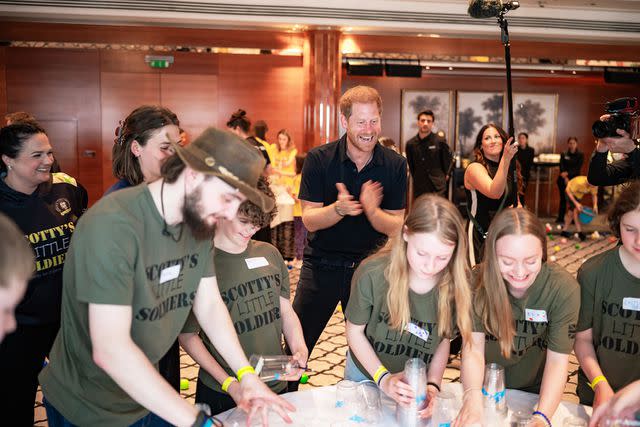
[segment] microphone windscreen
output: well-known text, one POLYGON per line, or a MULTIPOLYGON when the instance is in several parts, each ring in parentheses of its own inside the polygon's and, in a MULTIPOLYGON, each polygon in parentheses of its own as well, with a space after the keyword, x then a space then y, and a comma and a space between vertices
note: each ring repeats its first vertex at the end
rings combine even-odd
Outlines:
POLYGON ((499 0, 470 0, 469 3, 468 13, 471 17, 476 18, 488 18, 497 17, 500 13, 502 9, 502 2, 499 0))

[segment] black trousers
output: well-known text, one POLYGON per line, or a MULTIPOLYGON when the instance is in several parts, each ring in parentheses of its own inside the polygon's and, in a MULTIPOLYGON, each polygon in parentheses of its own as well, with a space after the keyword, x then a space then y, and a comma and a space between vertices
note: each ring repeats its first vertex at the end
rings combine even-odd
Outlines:
POLYGON ((559 192, 559 204, 558 215, 557 220, 563 220, 566 213, 567 201, 566 192, 566 187, 567 185, 564 178, 560 175, 557 180, 557 185, 559 192))
MULTIPOLYGON (((319 338, 332 315, 338 302, 340 302, 342 309, 346 310, 350 294, 352 276, 357 266, 357 262, 337 262, 305 258, 301 269, 295 297, 293 303, 293 307, 300 320, 306 345, 310 356, 319 338)), ((297 383, 290 382, 289 391, 297 389, 297 383)))
POLYGON ((34 420, 34 403, 39 382, 37 377, 43 367, 43 363, 51 348, 59 328, 59 323, 42 325, 18 325, 16 331, 6 336, 0 345, 0 376, 2 383, 0 394, 0 414, 10 414, 11 425, 16 427, 33 426, 34 420))
POLYGON ((162 376, 176 391, 180 392, 180 364, 179 343, 177 339, 176 340, 166 354, 160 360, 158 364, 159 372, 162 376))

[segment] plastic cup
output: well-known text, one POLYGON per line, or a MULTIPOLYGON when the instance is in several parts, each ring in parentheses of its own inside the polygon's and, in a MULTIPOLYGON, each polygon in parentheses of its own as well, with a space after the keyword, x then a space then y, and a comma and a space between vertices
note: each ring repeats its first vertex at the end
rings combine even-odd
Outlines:
POLYGON ((485 370, 485 374, 482 392, 485 398, 485 407, 491 409, 500 414, 506 415, 507 410, 506 403, 506 398, 504 369, 501 365, 494 363, 486 364, 485 370))

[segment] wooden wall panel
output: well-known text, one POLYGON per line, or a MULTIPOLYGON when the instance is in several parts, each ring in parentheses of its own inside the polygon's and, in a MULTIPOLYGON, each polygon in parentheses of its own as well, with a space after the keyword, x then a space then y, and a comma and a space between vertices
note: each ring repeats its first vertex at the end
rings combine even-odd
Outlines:
POLYGON ((160 81, 159 74, 150 73, 101 72, 101 103, 102 127, 101 131, 102 139, 102 162, 101 169, 103 180, 103 192, 115 182, 111 166, 112 152, 115 136, 115 131, 120 120, 124 120, 132 110, 140 106, 146 104, 156 105, 160 103, 160 81))
POLYGON ((7 47, 0 47, 0 118, 2 121, 2 125, 4 125, 4 115, 8 113, 7 106, 7 95, 6 72, 6 55, 7 47))
POLYGON ((78 123, 76 119, 68 120, 38 120, 46 131, 51 144, 54 150, 54 155, 60 166, 62 171, 74 177, 79 177, 80 156, 78 154, 78 123))
POLYGON ((133 72, 159 74, 217 74, 218 68, 219 54, 202 54, 186 52, 172 52, 166 53, 135 51, 102 50, 100 54, 101 60, 101 71, 106 72, 133 72), (164 56, 174 56, 174 63, 169 68, 157 69, 151 68, 145 61, 145 55, 164 56))
POLYGON ((70 172, 75 171, 71 156, 76 155, 76 177, 87 189, 92 204, 101 193, 102 183, 100 137, 100 105, 99 62, 98 51, 47 49, 6 48, 7 111, 26 111, 32 113, 39 120, 53 125, 53 148, 64 156, 70 172), (77 129, 74 135, 72 122, 77 124, 77 129))
POLYGON ((251 121, 263 120, 267 122, 269 129, 267 135, 268 141, 275 144, 277 131, 284 128, 289 130, 299 151, 303 146, 303 97, 304 71, 301 57, 294 57, 259 55, 221 55, 220 60, 219 91, 218 126, 225 126, 231 114, 239 108, 244 109, 251 121))
POLYGON ((161 104, 175 112, 180 120, 180 127, 187 132, 188 140, 195 138, 205 129, 218 123, 218 91, 217 76, 213 75, 189 74, 162 74, 160 80, 161 104))

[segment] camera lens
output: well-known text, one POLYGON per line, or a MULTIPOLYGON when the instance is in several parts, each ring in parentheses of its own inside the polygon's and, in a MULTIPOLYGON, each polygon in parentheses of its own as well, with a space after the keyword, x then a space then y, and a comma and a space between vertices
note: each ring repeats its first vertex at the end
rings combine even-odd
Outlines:
POLYGON ((597 120, 599 121, 594 122, 592 126, 592 131, 593 135, 597 138, 604 138, 610 135, 610 131, 608 123, 603 121, 597 120))

